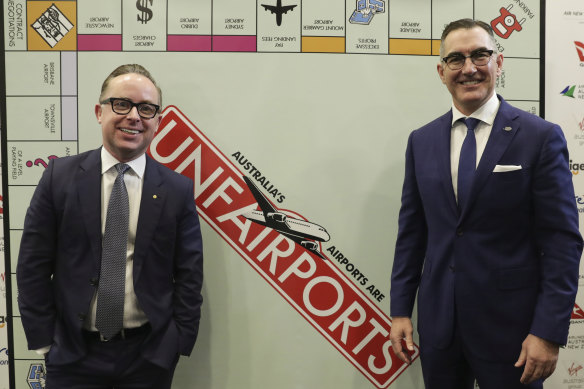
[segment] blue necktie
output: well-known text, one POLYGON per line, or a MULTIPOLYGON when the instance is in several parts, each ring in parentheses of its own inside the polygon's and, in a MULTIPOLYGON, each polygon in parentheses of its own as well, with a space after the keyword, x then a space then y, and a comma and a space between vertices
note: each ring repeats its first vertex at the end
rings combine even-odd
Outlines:
POLYGON ((102 241, 102 251, 101 268, 99 280, 97 308, 96 313, 96 327, 104 338, 109 340, 121 331, 123 324, 123 314, 125 291, 125 281, 129 217, 129 202, 123 174, 130 168, 127 164, 118 163, 115 167, 118 173, 113 185, 107 210, 105 231, 102 241))
POLYGON ((473 179, 476 168, 476 142, 474 130, 480 120, 475 118, 468 118, 463 120, 467 127, 467 133, 462 145, 458 168, 458 207, 461 212, 467 202, 473 179))

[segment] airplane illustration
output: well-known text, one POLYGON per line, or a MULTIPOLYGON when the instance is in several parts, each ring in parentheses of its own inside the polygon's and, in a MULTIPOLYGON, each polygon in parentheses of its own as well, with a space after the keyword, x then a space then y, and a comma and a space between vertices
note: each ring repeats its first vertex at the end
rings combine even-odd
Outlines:
POLYGON ((265 9, 267 11, 271 11, 272 14, 276 14, 276 20, 277 26, 280 26, 282 22, 282 14, 286 14, 289 11, 294 9, 297 5, 282 6, 281 1, 282 0, 277 0, 277 2, 276 6, 270 5, 261 4, 265 9))
POLYGON ((324 255, 319 250, 319 242, 325 242, 329 240, 330 236, 324 227, 304 220, 290 217, 273 206, 254 183, 248 177, 242 176, 262 211, 255 210, 241 215, 250 220, 258 224, 271 228, 299 244, 306 249, 325 259, 324 255))

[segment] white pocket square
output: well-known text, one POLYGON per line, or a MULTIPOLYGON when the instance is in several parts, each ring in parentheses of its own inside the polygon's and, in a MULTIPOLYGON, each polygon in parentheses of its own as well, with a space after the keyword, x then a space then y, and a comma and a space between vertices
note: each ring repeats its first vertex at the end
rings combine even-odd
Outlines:
POLYGON ((493 173, 508 172, 509 172, 522 169, 522 166, 520 165, 496 165, 493 171, 493 173))

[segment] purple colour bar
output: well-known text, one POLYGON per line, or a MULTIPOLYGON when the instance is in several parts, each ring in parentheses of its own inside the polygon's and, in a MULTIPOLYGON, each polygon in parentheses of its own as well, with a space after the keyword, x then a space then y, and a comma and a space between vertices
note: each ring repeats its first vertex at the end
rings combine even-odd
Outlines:
POLYGON ((211 51, 211 36, 199 35, 167 35, 167 51, 211 51))
POLYGON ((78 35, 78 51, 122 51, 122 35, 78 35))
POLYGON ((213 36, 213 51, 230 52, 253 52, 257 51, 257 36, 213 36))

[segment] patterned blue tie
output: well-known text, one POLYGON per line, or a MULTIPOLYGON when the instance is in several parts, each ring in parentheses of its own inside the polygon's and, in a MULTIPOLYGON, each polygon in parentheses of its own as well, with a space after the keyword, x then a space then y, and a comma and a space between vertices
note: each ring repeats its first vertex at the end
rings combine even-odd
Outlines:
POLYGON ((476 168, 476 142, 474 130, 480 120, 475 118, 463 119, 467 127, 467 133, 462 145, 458 168, 458 207, 461 212, 467 202, 473 179, 476 168))
POLYGON ((128 196, 124 180, 124 174, 130 167, 125 164, 118 163, 115 167, 118 173, 113 185, 107 212, 105 230, 102 242, 102 250, 101 269, 99 281, 96 317, 96 327, 105 339, 110 339, 121 331, 123 324, 123 317, 125 286, 125 280, 129 217, 129 205, 128 196))

